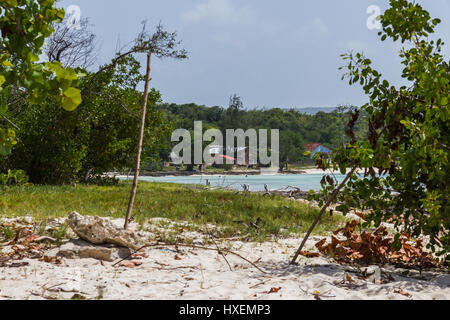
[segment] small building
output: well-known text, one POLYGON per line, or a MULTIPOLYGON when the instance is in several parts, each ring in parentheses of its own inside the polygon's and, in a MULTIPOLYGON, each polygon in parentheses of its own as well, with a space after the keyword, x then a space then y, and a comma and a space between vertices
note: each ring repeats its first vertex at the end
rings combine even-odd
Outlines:
POLYGON ((305 149, 310 152, 310 159, 312 160, 315 154, 320 152, 321 153, 328 154, 332 154, 332 151, 328 148, 319 143, 309 143, 304 145, 305 149))
MULTIPOLYGON (((240 147, 228 148, 221 146, 215 145, 209 147, 209 154, 213 157, 218 157, 223 158, 223 165, 227 163, 227 161, 232 161, 234 166, 244 166, 248 167, 251 165, 249 160, 250 156, 250 149, 247 147, 240 147), (244 163, 238 163, 238 156, 240 152, 245 152, 244 159, 244 163), (228 156, 228 154, 233 154, 235 157, 228 156)), ((208 163, 208 165, 213 165, 218 166, 218 163, 208 163)))

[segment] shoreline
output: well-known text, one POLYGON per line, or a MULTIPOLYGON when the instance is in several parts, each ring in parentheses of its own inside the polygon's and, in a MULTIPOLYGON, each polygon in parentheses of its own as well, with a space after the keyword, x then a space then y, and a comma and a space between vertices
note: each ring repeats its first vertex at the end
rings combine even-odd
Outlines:
MULTIPOLYGON (((327 171, 323 171, 322 169, 313 168, 310 168, 311 169, 291 170, 267 174, 258 170, 253 170, 245 171, 243 170, 219 172, 210 172, 188 171, 169 171, 165 172, 161 171, 156 172, 142 171, 140 175, 142 177, 174 177, 193 176, 197 177, 206 176, 240 176, 275 175, 296 175, 319 174, 327 174, 331 172, 327 171)), ((106 173, 107 176, 124 177, 132 177, 134 174, 125 174, 116 172, 106 173)), ((342 174, 338 171, 332 171, 333 174, 342 174)), ((346 171, 349 172, 350 170, 346 171)))

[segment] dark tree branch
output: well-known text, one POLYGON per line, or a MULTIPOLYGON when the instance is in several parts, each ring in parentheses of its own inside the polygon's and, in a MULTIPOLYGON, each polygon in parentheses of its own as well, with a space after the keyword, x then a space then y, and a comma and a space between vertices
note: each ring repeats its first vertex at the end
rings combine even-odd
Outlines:
POLYGON ((65 67, 70 67, 74 68, 79 67, 86 69, 93 66, 96 60, 97 50, 96 37, 90 30, 91 26, 88 19, 82 19, 80 22, 80 28, 75 28, 67 26, 67 20, 53 26, 55 31, 48 39, 47 45, 45 46, 44 51, 49 61, 52 62, 58 61, 65 67))

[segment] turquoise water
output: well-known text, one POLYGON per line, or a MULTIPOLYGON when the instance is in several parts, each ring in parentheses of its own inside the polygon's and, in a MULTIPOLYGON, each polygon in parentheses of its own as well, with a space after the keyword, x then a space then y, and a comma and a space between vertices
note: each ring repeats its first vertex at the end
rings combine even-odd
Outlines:
MULTIPOLYGON (((206 185, 206 179, 210 182, 212 187, 219 187, 239 190, 243 189, 242 185, 246 184, 250 186, 250 191, 264 191, 264 185, 267 184, 270 190, 281 189, 285 188, 289 186, 297 187, 305 191, 320 189, 320 182, 324 174, 276 174, 278 175, 229 176, 179 176, 175 177, 171 176, 163 177, 141 177, 140 181, 165 182, 184 184, 195 184, 206 185)), ((340 181, 344 180, 344 176, 340 174, 335 174, 336 178, 340 181)))

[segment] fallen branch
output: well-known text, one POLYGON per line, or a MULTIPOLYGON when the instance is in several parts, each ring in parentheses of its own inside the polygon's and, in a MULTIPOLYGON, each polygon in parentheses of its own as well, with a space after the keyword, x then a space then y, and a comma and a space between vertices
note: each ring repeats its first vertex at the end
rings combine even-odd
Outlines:
POLYGON ((151 267, 158 270, 170 271, 172 270, 187 269, 199 269, 199 267, 197 266, 184 266, 169 268, 167 268, 163 266, 164 267, 151 267))
POLYGON ((218 252, 224 259, 228 266, 231 272, 232 271, 233 273, 233 270, 230 264, 220 248, 214 239, 213 235, 209 232, 207 233, 209 234, 212 241, 216 247, 218 251, 218 252))

